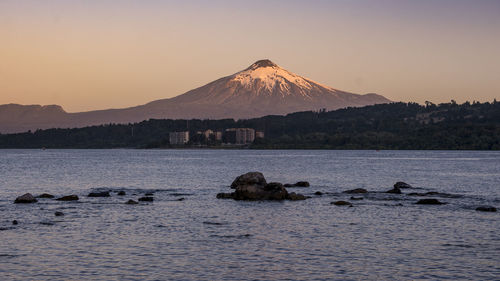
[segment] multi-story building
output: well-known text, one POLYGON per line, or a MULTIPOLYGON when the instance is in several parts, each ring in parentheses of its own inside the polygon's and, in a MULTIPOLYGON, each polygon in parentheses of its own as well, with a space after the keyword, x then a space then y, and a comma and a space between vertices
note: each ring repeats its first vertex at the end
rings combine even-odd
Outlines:
POLYGON ((178 145, 187 143, 189 140, 189 132, 187 131, 183 131, 181 132, 173 132, 169 133, 169 138, 170 144, 174 145, 178 145))
POLYGON ((243 144, 252 143, 255 139, 255 130, 251 128, 231 128, 226 130, 226 142, 230 143, 239 144, 243 144))
POLYGON ((222 132, 220 131, 216 131, 217 132, 214 132, 216 142, 217 141, 222 141, 222 132))

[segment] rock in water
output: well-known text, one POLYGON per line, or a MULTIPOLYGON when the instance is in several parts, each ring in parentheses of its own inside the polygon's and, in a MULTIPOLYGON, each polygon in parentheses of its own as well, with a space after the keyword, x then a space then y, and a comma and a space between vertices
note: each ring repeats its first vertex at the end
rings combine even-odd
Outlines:
POLYGON ((495 212, 498 210, 495 207, 491 206, 480 206, 475 209, 476 211, 491 212, 495 212))
POLYGON ((252 185, 265 186, 267 183, 262 173, 258 172, 251 172, 238 176, 232 183, 230 188, 234 189, 238 186, 247 185, 252 185))
POLYGON ((110 195, 109 191, 103 191, 101 192, 92 192, 88 194, 88 197, 110 197, 110 195))
POLYGON ((154 198, 153 197, 145 196, 146 197, 142 197, 138 199, 138 201, 149 202, 153 202, 154 200, 154 198))
POLYGON ((59 211, 57 211, 53 214, 56 216, 64 216, 64 213, 59 211))
POLYGON ((129 200, 124 204, 140 204, 136 201, 131 199, 129 200))
POLYGON ((37 198, 43 198, 50 199, 55 197, 56 196, 47 193, 44 193, 39 195, 38 194, 37 198))
POLYGON ((352 203, 351 203, 347 201, 334 201, 336 202, 331 202, 330 204, 338 206, 347 206, 351 207, 353 206, 352 203))
POLYGON ((351 196, 350 199, 353 200, 362 200, 365 198, 361 197, 357 197, 351 196))
POLYGON ((33 203, 37 202, 37 200, 32 194, 28 193, 25 194, 16 198, 14 202, 15 203, 33 203))
POLYGON ((229 193, 221 193, 217 194, 217 198, 224 199, 231 198, 237 200, 303 200, 308 198, 301 194, 289 194, 283 185, 283 184, 275 182, 267 183, 262 173, 258 172, 252 172, 238 176, 230 186, 235 189, 235 192, 229 193))
POLYGON ((288 198, 288 192, 281 183, 272 182, 264 186, 254 185, 240 185, 236 187, 233 198, 236 200, 284 200, 288 198))
POLYGON ((319 191, 316 191, 314 194, 319 196, 323 195, 323 193, 319 191))
POLYGON ((305 200, 307 197, 301 194, 297 194, 294 192, 290 192, 292 193, 289 193, 287 198, 286 199, 293 201, 301 200, 305 200))
POLYGON ((398 187, 394 187, 393 189, 386 191, 386 193, 399 194, 401 194, 402 193, 400 189, 398 187))
POLYGON ((68 196, 64 196, 56 199, 56 200, 61 201, 75 201, 79 200, 79 197, 76 195, 66 195, 68 196))
POLYGON ((117 195, 122 196, 126 195, 126 192, 124 191, 119 191, 117 194, 117 195))
POLYGON ((434 199, 421 199, 417 201, 416 204, 433 205, 438 205, 445 204, 445 203, 438 201, 440 200, 434 199))
POLYGON ((305 181, 300 181, 293 184, 284 184, 284 187, 308 187, 310 186, 309 182, 305 181))
POLYGON ((405 188, 413 188, 412 186, 404 182, 397 182, 394 184, 394 188, 404 189, 405 188))
POLYGON ((12 223, 14 225, 18 225, 18 221, 17 220, 13 220, 12 223))
POLYGON ((352 194, 360 194, 369 192, 365 189, 361 188, 357 188, 355 189, 343 191, 343 193, 352 194))
POLYGON ((218 193, 216 196, 217 199, 233 199, 234 195, 234 191, 233 193, 218 193))

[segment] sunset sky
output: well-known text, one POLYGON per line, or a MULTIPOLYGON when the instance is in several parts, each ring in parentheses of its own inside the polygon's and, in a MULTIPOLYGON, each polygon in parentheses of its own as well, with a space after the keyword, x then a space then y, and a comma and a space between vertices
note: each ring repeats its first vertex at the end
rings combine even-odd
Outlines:
POLYGON ((323 1, 44 1, 0 0, 0 103, 41 104, 60 104, 69 112, 132 106, 158 99, 172 97, 243 69, 259 59, 267 58, 290 71, 338 89, 361 94, 375 92, 395 101, 440 102, 473 100, 488 101, 500 98, 500 0, 463 0, 323 1))

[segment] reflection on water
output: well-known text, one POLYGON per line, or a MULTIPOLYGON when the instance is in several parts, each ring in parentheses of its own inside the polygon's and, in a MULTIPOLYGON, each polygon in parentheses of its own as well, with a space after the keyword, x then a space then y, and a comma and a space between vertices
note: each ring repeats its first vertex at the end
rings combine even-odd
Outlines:
POLYGON ((399 280, 438 279, 495 280, 500 276, 500 226, 499 213, 482 213, 474 210, 477 205, 498 205, 500 201, 500 152, 389 151, 286 151, 212 150, 0 150, 0 275, 3 280, 80 280, 85 279, 100 280, 256 280, 395 279, 399 280), (289 189, 314 197, 305 201, 288 202, 244 202, 215 199, 216 193, 229 190, 229 185, 236 176, 249 171, 263 171, 268 181, 293 182, 307 179, 312 187, 289 189), (354 208, 332 206, 330 201, 349 200, 351 195, 339 193, 346 189, 361 188, 377 191, 387 191, 395 181, 405 181, 420 189, 415 192, 436 191, 464 196, 459 198, 439 197, 447 205, 427 206, 413 204, 422 197, 377 193, 366 195, 363 200, 353 201, 354 208), (37 194, 46 192, 56 195, 78 194, 80 202, 63 202, 41 198, 37 204, 13 205, 13 199, 26 192, 37 194), (154 193, 154 202, 130 205, 122 204, 130 199, 136 200, 147 193, 154 193), (87 198, 87 193, 96 190, 111 190, 110 198, 87 198), (64 216, 54 216, 55 211, 63 212, 64 216), (322 196, 313 195, 315 191, 324 192, 322 196), (125 191, 126 195, 118 196, 118 191, 125 191), (14 219, 19 221, 19 225, 11 225, 14 219))

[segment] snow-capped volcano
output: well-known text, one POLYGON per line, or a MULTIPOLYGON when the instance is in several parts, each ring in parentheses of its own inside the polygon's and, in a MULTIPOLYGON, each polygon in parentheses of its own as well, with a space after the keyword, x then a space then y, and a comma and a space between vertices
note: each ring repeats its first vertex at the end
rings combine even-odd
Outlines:
POLYGON ((285 114, 298 111, 317 110, 325 108, 330 110, 350 106, 360 106, 391 102, 382 96, 374 94, 361 95, 349 93, 325 86, 291 72, 266 59, 257 61, 249 67, 232 75, 225 77, 171 99, 157 101, 152 103, 176 102, 186 106, 203 105, 203 108, 198 108, 198 115, 208 118, 249 118, 272 114, 285 114))
POLYGON ((324 109, 331 110, 351 106, 361 106, 391 102, 384 97, 374 94, 359 95, 338 90, 315 82, 286 70, 271 61, 266 59, 257 61, 247 68, 232 75, 217 80, 173 98, 158 100, 135 107, 75 113, 67 113, 61 109, 56 112, 44 107, 28 107, 17 105, 10 105, 0 106, 0 133, 15 132, 56 127, 62 128, 77 127, 110 123, 121 123, 138 122, 152 118, 161 119, 180 119, 207 118, 212 119, 233 118, 237 119, 259 117, 267 115, 281 115, 293 112, 324 109))

